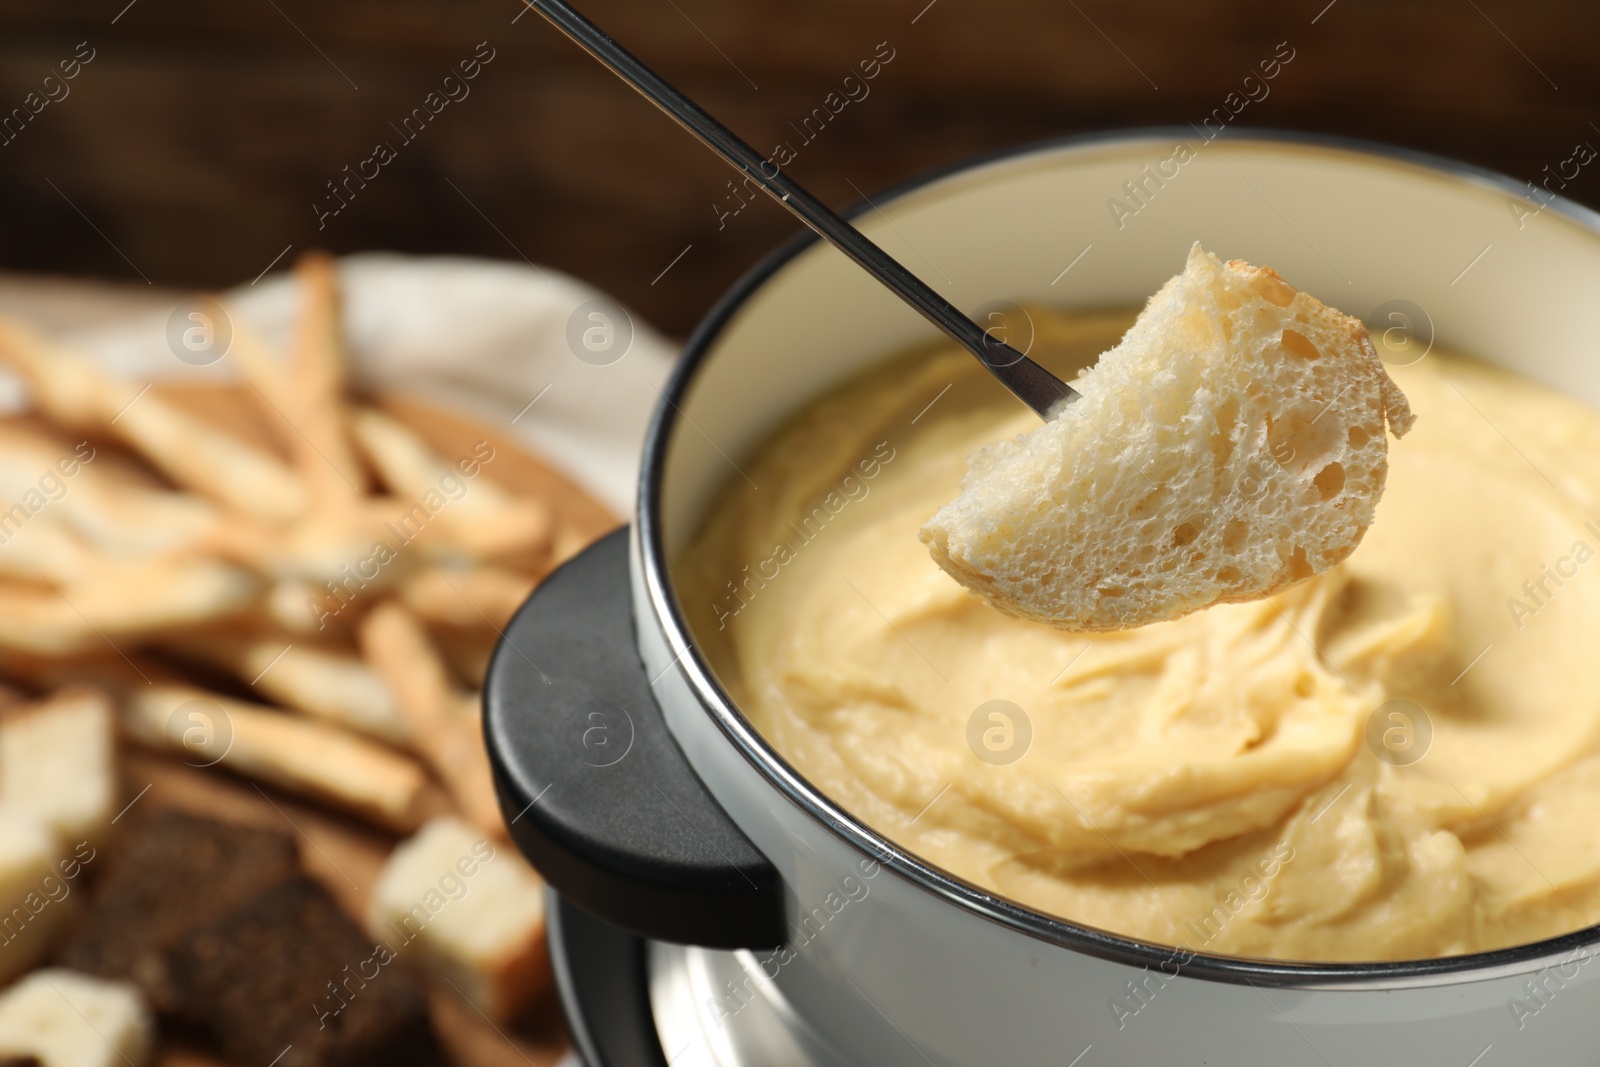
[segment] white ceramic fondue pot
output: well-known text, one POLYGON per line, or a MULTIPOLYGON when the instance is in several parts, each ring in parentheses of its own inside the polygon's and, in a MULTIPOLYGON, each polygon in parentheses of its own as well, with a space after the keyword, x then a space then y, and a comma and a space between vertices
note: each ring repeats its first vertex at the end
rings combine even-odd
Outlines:
MULTIPOLYGON (((789 415, 867 365, 937 336, 929 325, 832 249, 809 238, 791 243, 745 277, 696 330, 662 399, 646 441, 636 523, 568 564, 541 587, 508 630, 486 685, 486 732, 514 838, 568 902, 648 939, 734 952, 833 1062, 874 1067, 1154 1064, 1389 1065, 1591 1064, 1600 1060, 1600 928, 1492 953, 1404 963, 1306 964, 1194 954, 1082 927, 1003 900, 901 850, 806 781, 751 727, 709 669, 684 621, 669 569, 743 459, 789 415)), ((995 299, 1063 307, 1137 306, 1182 267, 1189 244, 1271 267, 1321 299, 1425 348, 1429 337, 1600 406, 1600 216, 1524 183, 1410 153, 1293 136, 1229 134, 1209 142, 1189 129, 1098 136, 1025 148, 951 171, 880 198, 855 218, 865 232, 968 313, 995 299)), ((720 1024, 755 994, 732 982, 704 1010, 720 1024)))

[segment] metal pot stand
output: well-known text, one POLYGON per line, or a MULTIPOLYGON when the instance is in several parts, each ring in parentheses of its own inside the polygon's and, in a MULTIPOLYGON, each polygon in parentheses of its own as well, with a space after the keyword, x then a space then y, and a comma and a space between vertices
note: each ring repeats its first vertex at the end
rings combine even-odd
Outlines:
POLYGON ((795 1016, 761 968, 757 955, 747 951, 723 952, 646 940, 596 919, 550 890, 547 899, 552 967, 575 1048, 587 1067, 848 1067, 815 1031, 795 1016))
POLYGON ((545 899, 552 970, 571 1037, 584 1067, 669 1067, 654 1031, 646 974, 645 941, 592 917, 549 888, 545 899))

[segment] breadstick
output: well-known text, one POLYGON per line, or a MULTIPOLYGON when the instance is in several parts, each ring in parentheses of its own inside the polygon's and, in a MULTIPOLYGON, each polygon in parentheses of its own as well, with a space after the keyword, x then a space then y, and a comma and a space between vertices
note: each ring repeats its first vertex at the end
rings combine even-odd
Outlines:
POLYGON ((339 617, 320 610, 319 589, 309 581, 296 578, 286 578, 272 583, 263 595, 261 604, 265 620, 278 629, 288 633, 306 636, 316 636, 342 632, 346 627, 342 626, 339 617))
POLYGON ((63 438, 14 423, 0 424, 0 498, 10 501, 20 499, 29 491, 41 491, 58 482, 63 490, 83 481, 78 475, 84 472, 85 465, 93 460, 96 450, 86 442, 81 444, 69 443, 63 438), (49 485, 40 486, 47 475, 54 479, 49 485))
POLYGON ((476 456, 451 465, 436 454, 414 431, 374 409, 361 409, 354 414, 353 426, 357 442, 389 488, 400 497, 402 510, 396 522, 420 527, 435 520, 467 551, 479 557, 540 557, 550 550, 554 516, 544 501, 514 496, 486 477, 476 456))
POLYGON ((11 545, 11 537, 25 525, 53 523, 82 537, 86 548, 118 558, 137 558, 188 552, 208 553, 210 547, 226 539, 228 530, 237 520, 223 513, 214 503, 196 494, 171 491, 137 483, 116 467, 94 462, 97 452, 88 441, 74 445, 12 425, 0 426, 0 500, 15 501, 10 508, 0 512, 0 545, 11 545))
POLYGON ((428 777, 413 759, 338 728, 187 685, 131 686, 125 693, 124 725, 132 738, 150 747, 185 753, 190 763, 216 765, 291 792, 327 802, 396 831, 414 830, 428 816, 428 777))
POLYGON ((211 496, 241 513, 282 522, 300 513, 307 503, 304 488, 289 468, 276 458, 191 416, 148 388, 116 379, 85 358, 49 343, 15 322, 0 319, 0 360, 19 372, 31 386, 36 403, 51 418, 77 430, 113 434, 134 448, 177 484, 211 496))
POLYGON ((60 517, 98 550, 112 557, 135 558, 188 553, 210 553, 217 546, 226 544, 233 529, 242 521, 220 511, 212 502, 193 494, 152 489, 105 479, 88 479, 79 495, 68 494, 60 517))
POLYGON ((254 399, 278 441, 289 454, 295 455, 302 442, 290 415, 295 405, 288 386, 289 372, 285 360, 274 354, 270 346, 245 316, 230 306, 224 305, 232 325, 232 338, 228 354, 230 360, 237 367, 245 386, 256 393, 254 399))
POLYGON ((411 735, 407 720, 401 716, 391 691, 379 674, 353 654, 306 643, 303 638, 259 637, 232 635, 190 635, 172 644, 176 651, 201 657, 228 670, 268 698, 292 710, 325 719, 392 744, 405 744, 411 735))
POLYGON ((359 633, 364 658, 387 682, 413 732, 415 750, 431 763, 450 789, 465 815, 483 829, 502 837, 506 833, 494 789, 481 729, 475 717, 470 719, 460 714, 457 692, 449 680, 445 664, 417 619, 399 604, 389 600, 377 606, 363 621, 359 633))
POLYGON ((234 339, 229 351, 292 460, 307 489, 313 510, 345 506, 368 491, 368 477, 349 440, 341 395, 344 383, 343 343, 338 336, 339 304, 332 261, 320 254, 308 254, 295 266, 303 301, 288 358, 277 358, 244 317, 233 315, 234 339))
POLYGON ((374 560, 363 566, 379 541, 398 546, 401 542, 385 525, 391 511, 372 499, 351 500, 346 507, 331 507, 311 513, 286 527, 237 524, 225 542, 219 542, 219 552, 276 578, 302 578, 314 582, 351 580, 361 587, 374 580, 386 585, 395 576, 394 570, 374 560))
POLYGON ((50 586, 0 584, 0 647, 50 656, 67 655, 99 647, 122 636, 192 625, 233 615, 247 607, 258 588, 254 577, 234 567, 203 558, 127 566, 97 566, 72 583, 50 586))
POLYGON ((479 566, 464 571, 437 567, 424 569, 408 577, 400 586, 400 597, 408 608, 427 621, 462 629, 503 628, 532 591, 536 581, 523 573, 495 566, 479 566))
POLYGON ((34 519, 26 525, 13 527, 11 515, 0 513, 0 576, 33 583, 71 583, 96 566, 99 561, 86 544, 63 525, 45 518, 34 519))

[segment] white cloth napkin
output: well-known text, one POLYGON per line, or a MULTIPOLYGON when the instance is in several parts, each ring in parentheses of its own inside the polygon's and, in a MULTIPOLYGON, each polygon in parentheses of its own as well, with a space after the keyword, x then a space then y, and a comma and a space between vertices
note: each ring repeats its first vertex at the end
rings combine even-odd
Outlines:
MULTIPOLYGON (((474 259, 369 253, 340 260, 345 326, 356 382, 361 389, 415 393, 504 426, 622 516, 632 516, 642 434, 676 353, 673 344, 600 292, 552 269, 474 259), (631 328, 632 338, 623 355, 619 339, 631 328)), ((171 308, 68 334, 65 340, 133 380, 233 375, 228 357, 200 367, 177 357, 170 339, 171 308)), ((289 335, 299 295, 291 277, 280 273, 226 293, 223 302, 270 341, 281 347, 289 335)), ((0 379, 0 408, 24 402, 26 393, 14 378, 0 379)))

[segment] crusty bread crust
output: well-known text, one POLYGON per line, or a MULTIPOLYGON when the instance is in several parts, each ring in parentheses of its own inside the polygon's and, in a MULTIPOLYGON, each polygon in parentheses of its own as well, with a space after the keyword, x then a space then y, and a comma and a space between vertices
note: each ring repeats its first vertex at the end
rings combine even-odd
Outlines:
POLYGON ((1216 603, 1246 601, 1276 594, 1347 559, 1371 524, 1387 471, 1387 431, 1402 437, 1416 421, 1405 398, 1384 368, 1364 325, 1294 288, 1274 271, 1236 260, 1224 264, 1195 244, 1183 273, 1170 280, 1151 300, 1120 343, 1077 381, 1082 397, 1032 433, 975 452, 960 494, 926 523, 920 535, 941 567, 999 611, 1074 631, 1112 631, 1174 618, 1216 603))

